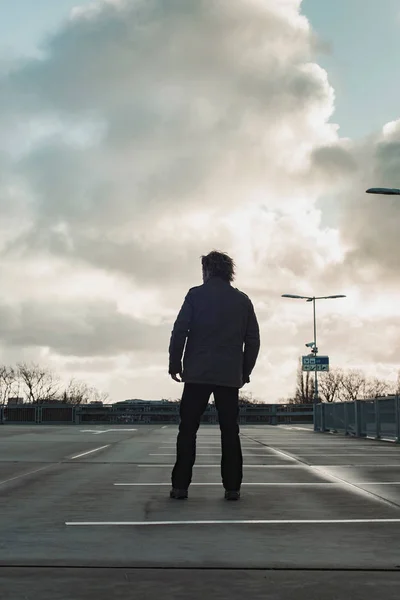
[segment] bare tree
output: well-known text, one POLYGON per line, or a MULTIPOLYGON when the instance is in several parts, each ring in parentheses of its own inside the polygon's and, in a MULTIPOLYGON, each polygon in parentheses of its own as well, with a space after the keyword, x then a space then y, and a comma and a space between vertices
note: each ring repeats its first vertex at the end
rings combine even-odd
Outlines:
POLYGON ((393 393, 400 396, 400 371, 399 369, 397 376, 397 380, 393 387, 393 393))
POLYGON ((62 393, 61 400, 62 402, 75 405, 86 404, 89 400, 91 396, 91 389, 86 383, 82 381, 76 380, 72 378, 69 383, 67 389, 62 393))
POLYGON ((312 403, 314 398, 315 383, 314 382, 314 372, 302 372, 302 362, 300 358, 297 371, 297 381, 295 395, 294 397, 289 399, 289 403, 294 404, 301 404, 312 403))
POLYGON ((109 400, 109 395, 107 392, 103 392, 98 390, 94 387, 89 388, 89 389, 91 396, 90 396, 92 401, 106 403, 107 400, 109 400))
POLYGON ((0 368, 0 405, 5 405, 8 401, 11 396, 19 397, 21 382, 17 371, 12 367, 2 365, 0 368))
MULTIPOLYGON (((398 372, 397 382, 387 381, 376 378, 371 378, 367 380, 364 373, 360 370, 353 370, 343 371, 340 367, 327 372, 321 372, 318 383, 319 393, 320 400, 327 402, 344 401, 353 401, 359 399, 378 398, 389 394, 400 395, 400 369, 398 372)), ((286 398, 280 398, 277 402, 290 404, 307 403, 311 403, 313 399, 314 389, 314 372, 302 372, 302 366, 300 360, 297 372, 297 382, 295 396, 286 398)))
POLYGON ((333 369, 327 372, 321 373, 318 383, 320 399, 323 401, 330 403, 338 399, 340 391, 340 388, 343 382, 343 377, 344 375, 342 369, 333 369))
POLYGON ((294 397, 290 397, 284 398, 286 397, 282 397, 280 398, 279 398, 277 403, 280 404, 295 404, 294 397))
POLYGON ((57 399, 59 396, 59 378, 53 374, 50 370, 37 364, 28 365, 25 363, 17 363, 18 373, 23 385, 25 386, 26 398, 29 403, 40 404, 57 399))
POLYGON ((374 378, 366 381, 364 393, 364 399, 374 398, 378 398, 383 396, 389 393, 390 389, 390 383, 384 380, 380 380, 379 378, 374 378))
POLYGON ((361 398, 365 397, 365 393, 366 379, 364 373, 360 370, 353 369, 355 370, 350 370, 344 373, 341 384, 338 390, 338 399, 341 401, 354 401, 361 398))
POLYGON ((240 391, 239 394, 239 405, 248 405, 253 404, 255 403, 251 392, 246 392, 240 391))

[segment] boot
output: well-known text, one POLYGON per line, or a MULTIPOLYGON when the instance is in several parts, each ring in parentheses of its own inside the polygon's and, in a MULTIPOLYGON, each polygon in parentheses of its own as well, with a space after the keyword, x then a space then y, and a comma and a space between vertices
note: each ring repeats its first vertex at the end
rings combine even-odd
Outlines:
POLYGON ((173 499, 187 499, 188 497, 188 490, 175 488, 172 488, 171 492, 170 490, 170 498, 173 499))
POLYGON ((236 501, 240 499, 240 492, 239 490, 235 491, 233 490, 226 490, 225 493, 225 499, 231 501, 236 501))

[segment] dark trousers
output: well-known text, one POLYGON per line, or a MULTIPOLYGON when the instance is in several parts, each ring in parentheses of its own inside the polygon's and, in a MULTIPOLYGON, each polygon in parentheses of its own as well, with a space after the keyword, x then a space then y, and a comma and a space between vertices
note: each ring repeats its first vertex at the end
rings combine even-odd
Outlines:
POLYGON ((188 489, 192 479, 192 471, 196 456, 196 438, 201 418, 207 406, 211 393, 213 393, 218 414, 221 433, 221 447, 222 451, 221 466, 222 483, 226 490, 240 490, 243 474, 243 461, 239 433, 238 416, 239 412, 238 399, 239 388, 205 384, 185 383, 180 406, 180 422, 177 443, 177 454, 176 463, 172 472, 172 487, 180 489, 188 489))

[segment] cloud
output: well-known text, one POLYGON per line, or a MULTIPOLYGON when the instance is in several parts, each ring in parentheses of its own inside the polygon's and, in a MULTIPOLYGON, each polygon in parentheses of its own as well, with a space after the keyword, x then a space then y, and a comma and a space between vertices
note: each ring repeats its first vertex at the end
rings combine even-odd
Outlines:
MULTIPOLYGON (((157 267, 160 254, 153 234, 168 226, 173 212, 177 230, 185 227, 191 240, 197 233, 197 226, 186 221, 191 212, 195 221, 199 208, 217 217, 216 239, 227 238, 219 224, 220 215, 253 203, 262 191, 271 207, 290 202, 294 184, 304 181, 305 160, 313 144, 332 139, 335 129, 325 121, 333 109, 333 94, 323 70, 310 61, 312 46, 308 21, 298 14, 299 2, 201 2, 188 4, 181 1, 166 3, 154 0, 147 2, 95 3, 89 11, 75 12, 74 18, 49 41, 44 58, 27 62, 2 79, 3 120, 25 120, 34 137, 26 152, 26 139, 15 167, 20 187, 29 190, 28 206, 33 210, 31 224, 6 247, 6 251, 39 249, 98 266, 101 260, 106 268, 119 268, 123 274, 138 275, 135 263, 143 263, 140 247, 154 245, 154 255, 147 249, 145 276, 157 267), (88 132, 84 141, 69 134, 71 130, 88 132)), ((179 231, 175 236, 190 257, 200 254, 197 247, 191 251, 179 231)))
POLYGON ((0 308, 0 337, 3 343, 10 346, 37 347, 47 347, 52 352, 65 356, 100 357, 113 356, 129 352, 155 352, 165 351, 169 341, 170 328, 169 324, 146 322, 122 313, 111 302, 84 302, 50 303, 29 301, 23 303, 18 307, 3 304, 0 308))
MULTIPOLYGON (((13 357, 35 348, 66 373, 79 364, 91 373, 110 359, 110 372, 102 374, 102 384, 114 395, 158 397, 181 392, 166 376, 168 338, 172 323, 188 288, 201 283, 200 256, 215 247, 233 254, 238 266, 237 286, 251 294, 261 315, 265 347, 254 379, 254 392, 265 395, 265 380, 272 379, 267 398, 271 402, 291 388, 301 344, 308 339, 309 315, 298 307, 283 305, 279 294, 321 289, 321 293, 346 293, 336 285, 350 286, 351 268, 367 264, 364 255, 371 246, 375 262, 384 256, 384 242, 371 230, 368 235, 355 199, 337 200, 347 216, 339 230, 322 226, 317 199, 328 192, 360 190, 367 172, 377 185, 396 177, 396 127, 363 145, 339 138, 337 125, 331 123, 335 97, 326 72, 314 62, 315 36, 306 18, 299 13, 301 0, 199 0, 195 3, 182 0, 99 1, 73 11, 71 17, 43 47, 41 57, 17 63, 0 75, 0 167, 1 255, 0 273, 15 282, 4 294, 2 341, 13 357)), ((394 243, 393 209, 379 226, 394 243)), ((376 221, 384 215, 368 213, 376 221)))
POLYGON ((398 225, 400 214, 400 204, 397 197, 369 195, 365 194, 365 190, 370 187, 400 187, 400 121, 385 125, 381 131, 354 146, 353 154, 360 167, 358 172, 347 187, 346 196, 341 203, 340 231, 342 240, 347 249, 342 266, 342 277, 350 277, 361 285, 368 285, 374 282, 376 287, 380 285, 390 287, 399 285, 398 277, 397 259, 400 249, 398 225))
POLYGON ((170 2, 167 8, 161 0, 102 5, 90 18, 75 18, 49 42, 46 58, 29 62, 3 80, 2 95, 9 101, 3 112, 5 119, 8 112, 25 119, 63 118, 66 130, 71 125, 89 126, 102 132, 101 142, 90 147, 80 148, 63 136, 40 140, 34 150, 20 162, 20 174, 35 193, 39 217, 45 213, 47 220, 65 219, 82 230, 92 225, 98 230, 136 220, 146 224, 167 214, 199 205, 227 210, 243 203, 254 185, 289 192, 289 176, 297 163, 301 167, 306 148, 297 142, 302 136, 308 145, 332 133, 324 118, 332 112, 332 94, 323 71, 309 61, 311 53, 308 22, 295 11, 299 3, 255 2, 170 2))

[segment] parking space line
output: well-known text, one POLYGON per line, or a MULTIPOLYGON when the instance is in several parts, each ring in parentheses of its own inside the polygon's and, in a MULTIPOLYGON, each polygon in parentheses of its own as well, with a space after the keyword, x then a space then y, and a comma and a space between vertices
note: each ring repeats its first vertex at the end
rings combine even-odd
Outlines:
POLYGON ((313 463, 315 464, 310 464, 311 467, 326 468, 336 468, 334 467, 343 468, 392 468, 390 469, 396 468, 400 468, 400 464, 395 464, 391 465, 387 464, 350 464, 348 465, 344 464, 332 465, 334 464, 328 465, 330 464, 324 465, 317 464, 313 463))
POLYGON ((250 441, 261 443, 273 443, 284 449, 293 448, 291 449, 302 448, 317 449, 322 448, 326 450, 347 449, 368 450, 372 450, 375 452, 385 452, 394 453, 397 451, 396 448, 382 446, 376 447, 369 445, 360 445, 352 443, 346 444, 347 443, 339 444, 327 444, 321 445, 315 444, 285 443, 287 442, 281 443, 274 440, 261 440, 259 441, 254 439, 250 441))
MULTIPOLYGON (((263 450, 263 447, 257 446, 245 446, 241 445, 242 450, 263 450)), ((213 449, 221 449, 221 445, 215 446, 215 447, 211 445, 205 445, 204 447, 202 446, 197 446, 198 448, 203 449, 208 449, 206 448, 213 449)), ((176 445, 172 446, 160 446, 159 449, 175 449, 176 445)))
POLYGON ((128 432, 137 431, 137 429, 135 428, 128 428, 130 429, 124 428, 119 428, 117 429, 96 430, 80 430, 80 432, 85 433, 91 433, 95 435, 98 435, 111 432, 119 432, 117 433, 124 432, 128 432))
POLYGON ((267 450, 269 450, 274 454, 275 454, 280 458, 286 460, 297 461, 297 459, 282 451, 270 446, 264 448, 267 450))
MULTIPOLYGON (((243 457, 255 457, 259 456, 263 458, 267 458, 271 456, 272 455, 269 455, 264 452, 265 453, 261 453, 257 454, 256 453, 246 454, 243 453, 243 457)), ((196 453, 196 456, 221 456, 221 452, 217 452, 219 453, 196 453)), ((177 454, 173 453, 150 453, 149 456, 174 456, 177 454)), ((285 459, 288 460, 290 459, 285 459)))
MULTIPOLYGON (((310 457, 308 456, 314 456, 316 455, 329 457, 332 456, 339 457, 344 456, 342 457, 353 456, 362 456, 368 458, 372 458, 374 455, 374 453, 371 455, 364 453, 345 453, 347 452, 339 453, 333 453, 325 452, 323 453, 316 451, 312 453, 304 453, 300 451, 298 455, 310 457)), ((385 453, 387 454, 380 453, 378 458, 385 458, 394 456, 396 458, 400 458, 396 456, 396 453, 385 453)), ((359 465, 362 466, 364 465, 359 465)))
POLYGON ((101 447, 100 447, 80 454, 72 457, 71 456, 70 460, 74 460, 93 453, 104 449, 109 447, 111 445, 106 445, 101 447))
MULTIPOLYGON (((248 464, 244 465, 246 469, 251 468, 286 468, 301 469, 305 469, 305 466, 296 464, 296 465, 279 464, 277 465, 251 465, 248 464)), ((159 464, 153 464, 149 463, 147 464, 138 464, 137 467, 144 468, 159 467, 157 468, 164 467, 174 467, 174 464, 165 464, 167 463, 159 464)), ((193 468, 209 468, 216 467, 220 468, 220 463, 215 463, 213 464, 195 464, 193 468)), ((337 465, 341 467, 343 465, 337 465)))
MULTIPOLYGON (((285 456, 292 457, 296 463, 301 466, 309 469, 315 473, 321 475, 327 479, 334 480, 342 483, 344 487, 347 487, 354 492, 360 495, 365 496, 387 506, 398 509, 400 506, 398 503, 383 497, 377 493, 366 489, 359 484, 351 482, 343 478, 333 474, 332 471, 324 470, 329 468, 329 466, 312 463, 304 459, 293 457, 292 455, 282 451, 277 451, 280 455, 285 456)), ((357 468, 364 467, 367 465, 356 465, 357 468)), ((341 468, 341 465, 335 465, 335 467, 341 468)), ((343 467, 347 467, 349 465, 343 465, 343 467)), ((272 449, 271 445, 266 447, 268 447, 272 449)), ((330 467, 332 470, 332 465, 330 467)))
POLYGON ((400 482, 354 482, 358 485, 396 485, 400 485, 400 482))
POLYGON ((305 525, 316 524, 320 525, 327 524, 346 524, 350 525, 359 524, 400 524, 400 519, 356 519, 306 520, 297 519, 277 520, 265 520, 261 519, 247 520, 199 520, 177 521, 127 521, 83 522, 65 522, 66 527, 87 527, 110 526, 163 526, 211 525, 224 524, 267 525, 288 525, 292 524, 305 525))
MULTIPOLYGON (((242 483, 241 486, 287 486, 291 487, 302 486, 339 487, 342 487, 342 484, 337 483, 325 482, 297 482, 299 483, 291 482, 286 482, 280 483, 274 482, 270 483, 264 482, 250 482, 248 483, 242 483)), ((144 483, 114 483, 114 486, 120 487, 131 486, 171 486, 171 483, 144 483)), ((217 483, 191 483, 190 486, 222 486, 221 482, 217 483)))
POLYGON ((52 464, 48 465, 45 466, 35 470, 27 472, 17 476, 1 481, 0 480, 0 485, 2 485, 22 478, 31 475, 35 474, 44 470, 48 469, 53 466, 53 462, 52 464))

